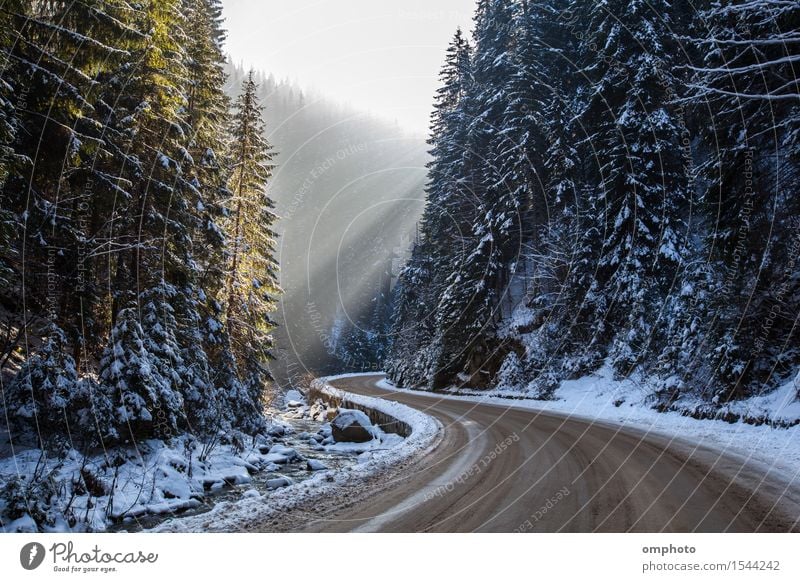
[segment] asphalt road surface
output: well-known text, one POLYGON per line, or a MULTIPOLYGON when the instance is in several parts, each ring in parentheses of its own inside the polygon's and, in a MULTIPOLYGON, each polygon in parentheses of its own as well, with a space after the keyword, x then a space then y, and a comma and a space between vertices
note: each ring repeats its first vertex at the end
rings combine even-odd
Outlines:
POLYGON ((396 400, 438 418, 445 428, 438 446, 398 474, 388 475, 376 492, 364 491, 363 498, 310 523, 307 531, 480 532, 626 532, 751 532, 800 531, 800 483, 767 468, 769 463, 756 462, 686 442, 608 423, 598 423, 559 414, 442 398, 405 391, 387 391, 374 386, 380 376, 360 376, 330 382, 338 388, 356 393, 396 400))

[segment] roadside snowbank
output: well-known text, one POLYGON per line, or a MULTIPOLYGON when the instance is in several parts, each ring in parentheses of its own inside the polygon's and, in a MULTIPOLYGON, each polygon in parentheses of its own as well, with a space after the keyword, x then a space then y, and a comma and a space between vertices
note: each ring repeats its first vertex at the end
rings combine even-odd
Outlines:
MULTIPOLYGON (((612 371, 607 367, 594 374, 575 380, 563 382, 550 401, 527 399, 522 392, 494 390, 484 391, 466 390, 435 392, 417 391, 413 393, 436 398, 453 398, 505 407, 511 407, 544 412, 555 412, 595 422, 609 422, 689 442, 692 446, 707 447, 762 463, 779 472, 789 481, 796 481, 800 476, 800 424, 789 428, 774 428, 766 424, 757 426, 740 421, 732 422, 710 419, 701 420, 675 412, 658 412, 650 407, 648 400, 653 391, 651 386, 632 380, 614 380, 612 371)), ((778 420, 788 420, 800 417, 800 403, 791 399, 795 384, 791 382, 768 395, 728 405, 739 416, 761 415, 778 420)), ((387 380, 381 380, 376 386, 393 391, 409 391, 397 387, 387 380)))
MULTIPOLYGON (((323 471, 302 482, 285 487, 266 495, 252 495, 236 501, 218 503, 209 513, 170 520, 148 531, 161 532, 221 532, 244 531, 277 523, 282 514, 295 509, 306 509, 324 497, 335 497, 343 487, 356 484, 367 478, 384 472, 396 465, 426 450, 432 446, 441 428, 439 421, 428 415, 399 403, 344 392, 330 386, 327 382, 338 378, 369 374, 347 375, 324 378, 317 381, 317 386, 334 396, 345 397, 348 401, 372 408, 406 423, 413 428, 411 434, 405 439, 393 435, 385 441, 381 449, 369 448, 359 455, 357 464, 346 469, 323 471)), ((341 443, 333 446, 344 446, 350 443, 341 443)))

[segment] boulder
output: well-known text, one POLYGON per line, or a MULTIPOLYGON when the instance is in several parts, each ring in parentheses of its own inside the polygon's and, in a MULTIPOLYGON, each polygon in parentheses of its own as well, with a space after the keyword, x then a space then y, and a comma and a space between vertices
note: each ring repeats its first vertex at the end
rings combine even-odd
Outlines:
POLYGON ((305 397, 301 391, 294 389, 290 389, 285 393, 284 400, 289 408, 295 408, 304 405, 305 401, 305 397), (292 404, 293 402, 298 404, 294 405, 292 404))
POLYGON ((366 442, 371 440, 376 437, 375 429, 368 417, 364 412, 358 410, 346 409, 340 409, 339 413, 331 422, 332 438, 338 442, 366 442))
POLYGON ((282 476, 266 480, 266 484, 269 489, 276 489, 288 486, 294 483, 292 479, 286 476, 282 476))
MULTIPOLYGON (((286 458, 290 462, 298 462, 304 460, 302 456, 298 454, 296 450, 290 447, 281 444, 277 444, 270 448, 269 452, 269 456, 274 455, 280 455, 286 458)), ((278 462, 277 460, 272 462, 278 462)))
POLYGON ((266 463, 281 464, 285 464, 289 462, 289 457, 280 453, 269 453, 264 456, 263 461, 266 463))
POLYGON ((284 426, 280 425, 273 425, 267 430, 267 434, 274 437, 280 437, 286 435, 286 430, 284 426))
POLYGON ((309 459, 307 462, 307 471, 317 471, 326 470, 329 468, 325 464, 318 460, 314 459, 309 459))

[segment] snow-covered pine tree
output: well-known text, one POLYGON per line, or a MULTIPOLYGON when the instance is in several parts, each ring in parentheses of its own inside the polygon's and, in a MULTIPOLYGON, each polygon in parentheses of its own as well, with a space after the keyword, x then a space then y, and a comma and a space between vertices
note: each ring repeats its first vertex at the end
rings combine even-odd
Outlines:
POLYGON ((229 334, 222 332, 218 335, 219 341, 215 354, 212 381, 219 390, 221 395, 220 402, 217 415, 210 415, 204 419, 206 433, 213 434, 220 431, 227 432, 233 429, 244 430, 251 426, 259 426, 263 423, 261 407, 252 402, 248 390, 242 381, 236 356, 230 342, 229 334))
POLYGON ((719 402, 761 391, 790 372, 799 362, 795 317, 800 304, 799 275, 795 258, 798 226, 796 217, 800 207, 796 193, 800 187, 799 141, 800 113, 796 75, 800 52, 797 32, 800 21, 800 7, 795 3, 764 1, 729 3, 704 2, 697 20, 695 46, 705 60, 694 69, 695 77, 689 85, 699 111, 714 122, 701 127, 706 155, 700 168, 707 187, 704 194, 704 211, 709 218, 708 253, 713 263, 714 278, 713 319, 706 324, 708 346, 712 359, 709 374, 703 378, 703 388, 719 402))
POLYGON ((385 368, 390 377, 394 379, 398 385, 414 387, 427 384, 431 367, 428 355, 428 349, 435 330, 433 323, 432 281, 434 277, 432 266, 433 262, 427 245, 422 241, 413 247, 409 261, 399 274, 393 293, 393 307, 390 346, 385 368))
POLYGON ((26 359, 20 369, 3 391, 4 405, 16 438, 21 442, 34 442, 41 448, 67 446, 81 450, 111 443, 117 438, 111 402, 92 377, 80 378, 74 360, 68 352, 69 348, 66 334, 55 324, 50 324, 46 331, 46 338, 35 354, 26 359))
POLYGON ((219 12, 220 8, 218 0, 183 0, 183 10, 188 39, 186 49, 188 84, 188 100, 186 112, 190 134, 188 150, 194 162, 190 179, 197 189, 190 191, 189 205, 197 216, 198 234, 204 243, 198 247, 194 255, 202 270, 199 284, 208 300, 217 296, 225 279, 225 262, 224 251, 226 240, 221 225, 225 217, 230 196, 227 186, 229 174, 226 137, 228 126, 229 99, 224 91, 226 76, 224 71, 225 61, 221 43, 224 38, 219 12))
POLYGON ((14 428, 24 430, 28 435, 33 434, 38 439, 40 446, 52 435, 59 434, 66 438, 70 432, 70 428, 77 429, 82 427, 70 427, 77 405, 84 404, 75 402, 78 378, 74 360, 65 351, 67 343, 65 333, 54 324, 49 326, 47 339, 34 355, 27 359, 20 370, 4 392, 5 403, 8 413, 8 418, 12 420, 14 428))
POLYGON ((394 323, 392 329, 393 343, 387 367, 395 378, 412 385, 426 384, 432 381, 440 362, 435 338, 437 331, 436 310, 448 276, 452 272, 456 255, 461 251, 477 210, 477 200, 463 179, 466 171, 468 129, 470 121, 468 97, 473 85, 470 46, 459 28, 450 43, 440 75, 441 87, 437 90, 431 122, 429 177, 426 187, 427 203, 419 227, 419 235, 407 266, 400 273, 396 292, 394 323))
POLYGON ((14 238, 20 230, 9 198, 4 186, 14 163, 18 157, 13 146, 18 124, 17 114, 12 100, 14 88, 9 82, 12 65, 10 55, 14 41, 12 14, 20 10, 21 0, 12 0, 0 14, 0 295, 5 297, 9 293, 14 275, 12 264, 16 251, 14 238))
POLYGON ((580 48, 579 61, 583 71, 592 84, 590 94, 580 115, 582 124, 589 131, 589 142, 596 164, 592 194, 604 232, 596 279, 606 310, 596 314, 598 322, 603 321, 613 345, 612 356, 615 369, 622 374, 627 375, 660 340, 657 335, 662 299, 675 284, 682 254, 690 196, 690 184, 682 157, 683 121, 674 108, 679 86, 673 75, 679 53, 671 27, 674 11, 668 2, 597 2, 588 12, 589 31, 580 48))
POLYGON ((109 342, 100 362, 100 382, 113 407, 117 434, 123 442, 132 442, 147 438, 169 438, 177 434, 183 422, 183 398, 175 385, 164 352, 174 351, 174 347, 167 342, 168 332, 162 325, 163 334, 157 333, 159 305, 148 301, 145 311, 151 334, 146 333, 141 324, 137 306, 130 306, 120 311, 109 342), (161 347, 152 345, 160 337, 164 343, 161 347))
MULTIPOLYGON (((505 24, 515 29, 515 36, 510 43, 511 60, 502 100, 506 104, 501 119, 501 125, 495 149, 498 166, 499 180, 495 186, 500 190, 499 211, 509 216, 500 225, 500 231, 511 250, 524 246, 535 250, 539 245, 539 237, 550 221, 553 203, 546 195, 548 158, 544 156, 553 131, 563 129, 549 123, 547 112, 558 112, 563 105, 564 96, 560 91, 560 69, 566 61, 561 58, 564 31, 559 30, 557 10, 553 2, 530 2, 523 0, 513 15, 513 21, 505 24)), ((515 255, 514 262, 522 261, 515 255)))
MULTIPOLYGON (((524 332, 537 334, 539 346, 563 342, 568 335, 568 324, 562 328, 554 324, 558 308, 563 305, 564 279, 568 272, 567 264, 573 247, 574 185, 574 166, 576 154, 567 137, 572 116, 564 113, 572 104, 563 69, 571 64, 567 44, 571 36, 564 28, 563 2, 523 2, 515 13, 511 76, 506 82, 506 108, 503 114, 499 143, 496 147, 502 191, 498 212, 511 218, 500 225, 500 235, 516 253, 506 258, 507 282, 524 286, 528 306, 536 309, 536 314, 523 325, 524 332)), ((513 369, 527 375, 526 383, 551 374, 545 370, 558 365, 560 352, 543 349, 525 351, 520 348, 516 335, 522 331, 516 327, 505 335, 510 342, 504 349, 512 349, 504 359, 503 370, 513 369), (515 349, 524 354, 521 359, 515 349)), ((542 394, 550 388, 543 387, 542 394)))
POLYGON ((12 39, 2 80, 14 88, 12 97, 17 113, 17 129, 13 146, 17 158, 26 163, 16 164, 4 187, 4 208, 13 212, 20 225, 14 243, 20 261, 24 261, 26 279, 19 288, 33 313, 47 312, 48 319, 56 320, 67 336, 74 359, 79 368, 87 338, 98 337, 93 324, 91 285, 86 282, 86 266, 95 251, 92 219, 97 201, 87 184, 98 179, 90 160, 111 155, 109 146, 102 138, 102 115, 96 105, 101 85, 99 78, 104 72, 114 69, 128 56, 129 30, 124 23, 131 10, 123 2, 107 1, 4 3, 3 11, 10 24, 6 31, 12 39), (48 286, 39 284, 44 276, 50 277, 48 286))
MULTIPOLYGON (((113 283, 112 325, 111 344, 103 356, 105 367, 100 379, 110 383, 109 390, 120 392, 119 382, 109 371, 109 353, 123 361, 131 354, 138 362, 127 366, 125 382, 140 399, 132 398, 125 416, 131 420, 130 436, 169 436, 184 426, 183 392, 188 390, 183 377, 167 371, 186 354, 203 364, 202 344, 186 345, 187 338, 195 337, 173 321, 160 331, 165 316, 196 323, 201 316, 186 309, 194 309, 199 267, 194 258, 193 236, 200 227, 192 203, 198 198, 196 181, 190 177, 193 160, 189 150, 189 130, 185 112, 187 107, 183 20, 178 0, 148 3, 133 15, 133 23, 147 34, 146 39, 135 47, 125 67, 109 75, 105 87, 104 102, 115 104, 108 109, 107 131, 125 155, 109 173, 118 189, 114 196, 107 233, 115 252, 107 274, 113 283), (124 310, 127 320, 119 322, 119 314, 124 310), (132 311, 143 320, 132 322, 132 311), (133 379, 138 368, 143 378, 133 379)), ((203 367, 186 366, 199 376, 203 367)))
POLYGON ((269 313, 274 310, 280 288, 278 282, 278 265, 274 255, 276 235, 272 228, 277 216, 273 213, 274 203, 267 194, 267 186, 272 170, 272 150, 264 135, 264 122, 258 96, 258 86, 251 71, 235 104, 232 129, 230 190, 232 194, 229 217, 225 227, 230 239, 227 277, 224 291, 226 332, 229 336, 232 349, 236 357, 241 380, 250 399, 237 405, 243 412, 260 411, 260 405, 265 395, 265 383, 270 377, 266 367, 271 358, 272 338, 269 332, 275 327, 269 313))
MULTIPOLYGON (((188 393, 189 368, 182 357, 184 352, 178 342, 178 324, 172 304, 175 303, 180 294, 176 288, 164 280, 140 296, 141 312, 141 324, 143 335, 143 346, 151 359, 154 372, 158 374, 171 389, 182 395, 188 393)), ((185 410, 180 410, 179 418, 185 415, 185 410)))
MULTIPOLYGON (((273 257, 258 263, 254 249, 263 252, 272 233, 262 227, 268 238, 244 241, 242 265, 251 277, 240 321, 259 322, 246 330, 252 342, 239 335, 239 347, 227 350, 243 365, 228 366, 235 376, 241 370, 243 399, 223 400, 215 380, 226 339, 227 225, 231 224, 229 183, 232 166, 227 157, 229 103, 224 94, 221 6, 219 0, 149 0, 133 5, 123 0, 88 0, 25 3, 11 0, 0 9, 2 62, 0 87, 0 288, 3 304, 15 318, 4 332, 2 365, 27 359, 31 366, 53 359, 54 344, 46 321, 57 324, 65 370, 75 369, 73 398, 88 404, 76 413, 88 433, 116 438, 166 437, 186 429, 205 434, 236 425, 233 412, 261 395, 269 323, 257 306, 271 305, 276 277, 273 257), (41 356, 19 353, 14 336, 25 332, 45 339, 41 356), (114 400, 114 414, 103 403, 103 394, 114 400), (132 426, 123 426, 110 417, 119 413, 132 426)), ((270 225, 274 219, 267 197, 258 226, 270 225)), ((259 404, 251 403, 257 420, 246 425, 255 430, 262 423, 259 404)), ((38 372, 28 378, 47 378, 38 372)))
POLYGON ((179 324, 176 332, 186 370, 184 389, 187 418, 191 431, 197 434, 206 433, 208 428, 216 426, 223 403, 219 388, 213 384, 210 356, 215 349, 216 338, 205 333, 204 321, 213 318, 216 312, 216 304, 224 287, 227 239, 223 227, 230 195, 227 186, 229 168, 226 160, 229 100, 224 91, 226 76, 224 72, 225 59, 222 49, 225 34, 222 28, 221 9, 218 0, 183 0, 182 9, 186 34, 185 50, 188 89, 186 112, 189 138, 187 150, 194 163, 186 170, 192 173, 188 178, 193 187, 187 191, 187 209, 195 221, 192 236, 194 266, 187 273, 188 277, 172 304, 179 324))
POLYGON ((462 240, 456 250, 436 308, 437 333, 434 345, 436 366, 432 384, 438 386, 453 382, 457 374, 465 371, 473 384, 484 385, 489 381, 486 375, 494 349, 493 337, 499 299, 503 296, 509 277, 509 262, 519 256, 521 203, 500 174, 500 159, 497 154, 505 140, 502 135, 503 119, 508 101, 507 82, 514 72, 512 53, 515 31, 515 4, 509 0, 484 0, 478 4, 475 20, 475 53, 472 62, 472 82, 463 101, 463 113, 468 123, 464 169, 458 182, 463 196, 473 200, 468 224, 461 233, 462 240))

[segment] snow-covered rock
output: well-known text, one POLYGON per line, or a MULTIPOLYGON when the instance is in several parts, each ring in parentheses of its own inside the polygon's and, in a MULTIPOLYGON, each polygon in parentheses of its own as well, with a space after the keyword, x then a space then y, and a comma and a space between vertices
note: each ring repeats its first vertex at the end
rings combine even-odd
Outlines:
POLYGON ((340 409, 339 413, 331 423, 331 427, 333 439, 337 442, 366 442, 376 438, 375 428, 368 417, 364 412, 353 409, 340 409))
POLYGON ((285 426, 280 425, 274 425, 268 429, 267 433, 271 436, 276 437, 280 437, 285 435, 287 431, 285 426))
POLYGON ((318 460, 314 459, 309 459, 307 462, 307 469, 310 471, 317 471, 326 470, 329 468, 325 464, 318 460))
POLYGON ((285 464, 289 462, 289 458, 281 453, 269 453, 264 456, 264 460, 268 463, 281 464, 285 464))
POLYGON ((269 451, 269 456, 274 455, 280 455, 286 458, 290 462, 298 462, 303 460, 302 456, 293 448, 283 445, 278 444, 273 446, 269 451))
POLYGON ((284 397, 284 401, 288 407, 292 407, 290 403, 295 402, 301 406, 305 404, 305 398, 299 390, 291 389, 286 392, 284 397))
POLYGON ((289 486, 295 482, 292 479, 286 476, 281 476, 274 478, 266 480, 266 484, 269 489, 277 489, 289 486))

